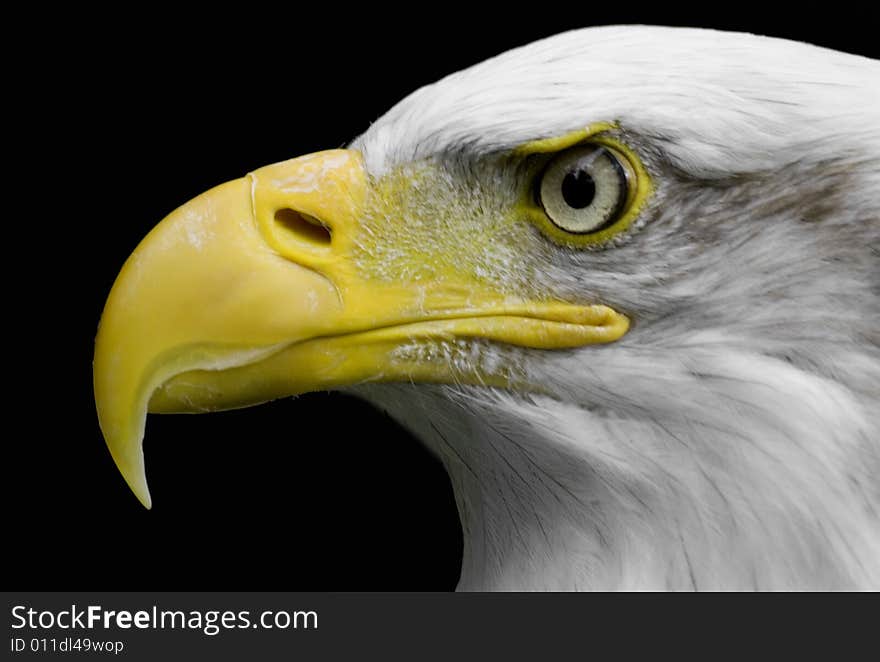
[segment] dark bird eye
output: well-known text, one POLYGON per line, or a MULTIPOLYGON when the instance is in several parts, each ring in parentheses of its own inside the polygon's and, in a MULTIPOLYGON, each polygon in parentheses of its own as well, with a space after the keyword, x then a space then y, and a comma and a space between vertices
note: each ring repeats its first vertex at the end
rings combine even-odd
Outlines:
POLYGON ((563 179, 561 187, 561 192, 564 200, 568 206, 574 209, 582 209, 590 205, 595 196, 595 183, 590 173, 583 169, 577 169, 568 172, 563 179))
POLYGON ((587 144, 577 146, 559 154, 550 161, 540 178, 538 198, 548 217, 560 229, 573 234, 589 234, 597 232, 611 225, 619 218, 628 197, 629 176, 624 160, 611 149, 598 145, 587 144))

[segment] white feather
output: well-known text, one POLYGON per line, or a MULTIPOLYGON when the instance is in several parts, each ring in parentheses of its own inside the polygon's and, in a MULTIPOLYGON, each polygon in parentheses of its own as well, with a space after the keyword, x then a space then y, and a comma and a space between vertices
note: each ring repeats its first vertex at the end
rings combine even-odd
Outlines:
POLYGON ((785 153, 843 133, 856 150, 868 141, 872 149, 880 150, 880 62, 787 40, 720 31, 639 26, 614 26, 572 31, 513 50, 420 89, 396 105, 352 145, 364 152, 371 173, 378 175, 397 165, 458 148, 479 151, 505 150, 536 138, 558 136, 596 121, 620 121, 641 135, 662 137, 669 157, 689 172, 712 175, 763 170, 781 161, 785 153))
POLYGON ((635 328, 617 344, 568 352, 532 352, 500 347, 434 347, 430 360, 504 363, 517 366, 549 394, 539 397, 464 387, 364 386, 356 390, 392 413, 441 455, 453 481, 465 535, 463 589, 880 588, 880 269, 880 66, 877 62, 802 44, 750 35, 666 28, 606 27, 567 33, 499 56, 414 93, 395 107, 355 142, 375 176, 402 164, 439 155, 470 158, 610 120, 635 142, 656 179, 657 191, 641 232, 629 243, 600 253, 574 254, 542 247, 533 257, 541 285, 564 299, 599 299, 634 315, 635 328))

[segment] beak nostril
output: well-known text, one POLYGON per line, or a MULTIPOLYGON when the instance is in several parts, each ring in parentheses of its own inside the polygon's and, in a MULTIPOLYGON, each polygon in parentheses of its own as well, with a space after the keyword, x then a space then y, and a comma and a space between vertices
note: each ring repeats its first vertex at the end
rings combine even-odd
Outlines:
POLYGON ((316 218, 307 214, 288 208, 283 208, 276 211, 274 217, 276 225, 280 227, 286 233, 301 241, 315 246, 324 247, 329 245, 331 241, 331 230, 326 225, 316 218))

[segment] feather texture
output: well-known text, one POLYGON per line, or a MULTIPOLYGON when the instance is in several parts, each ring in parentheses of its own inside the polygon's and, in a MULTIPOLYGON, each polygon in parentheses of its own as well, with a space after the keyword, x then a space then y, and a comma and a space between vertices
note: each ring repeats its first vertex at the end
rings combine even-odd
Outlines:
POLYGON ((619 589, 880 588, 880 65, 875 61, 792 42, 743 34, 652 27, 607 27, 570 32, 506 53, 413 93, 355 141, 375 177, 417 160, 435 160, 453 175, 467 163, 484 184, 492 178, 486 158, 527 141, 565 133, 601 121, 614 121, 628 144, 642 156, 657 188, 633 235, 606 251, 569 251, 544 242, 522 259, 530 266, 528 279, 505 275, 511 289, 537 286, 564 300, 607 302, 635 320, 631 333, 612 345, 560 352, 542 352, 487 345, 437 345, 437 361, 504 361, 544 387, 544 396, 462 386, 362 385, 353 389, 400 419, 442 457, 453 483, 466 537, 461 589, 619 589))

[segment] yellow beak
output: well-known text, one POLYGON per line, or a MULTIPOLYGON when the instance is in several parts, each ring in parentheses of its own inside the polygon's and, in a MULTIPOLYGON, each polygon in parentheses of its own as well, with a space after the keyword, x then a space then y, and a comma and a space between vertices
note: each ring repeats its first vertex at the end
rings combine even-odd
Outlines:
POLYGON ((452 275, 438 284, 386 282, 367 274, 355 258, 363 207, 372 190, 359 152, 336 149, 269 166, 208 191, 171 213, 145 238, 124 265, 107 300, 98 331, 94 364, 94 386, 99 422, 111 454, 130 487, 145 506, 150 507, 142 448, 146 412, 200 412, 246 406, 289 395, 371 380, 457 381, 508 386, 512 376, 502 368, 476 367, 453 371, 447 364, 401 348, 440 339, 475 337, 548 350, 616 340, 628 329, 628 320, 608 307, 516 301, 478 286, 464 275, 452 275))

